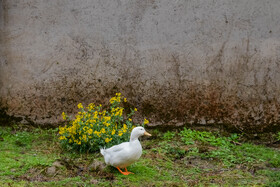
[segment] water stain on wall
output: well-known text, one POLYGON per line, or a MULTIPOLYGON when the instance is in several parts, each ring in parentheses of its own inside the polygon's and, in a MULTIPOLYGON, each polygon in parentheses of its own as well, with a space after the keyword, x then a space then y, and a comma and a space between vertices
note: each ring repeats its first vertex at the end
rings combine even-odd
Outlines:
POLYGON ((29 123, 48 124, 57 124, 61 122, 61 115, 63 111, 73 115, 77 112, 76 105, 81 102, 85 105, 91 102, 108 106, 108 101, 116 92, 120 92, 129 99, 128 105, 140 109, 136 120, 147 118, 154 124, 221 124, 244 131, 257 131, 261 132, 279 129, 280 59, 279 18, 280 1, 274 0, 263 3, 251 3, 240 1, 211 1, 207 2, 191 1, 146 0, 142 1, 86 1, 82 3, 76 0, 66 1, 19 1, 13 0, 9 1, 1 0, 0 63, 0 104, 8 115, 22 118, 29 123), (268 15, 266 9, 273 3, 268 15))

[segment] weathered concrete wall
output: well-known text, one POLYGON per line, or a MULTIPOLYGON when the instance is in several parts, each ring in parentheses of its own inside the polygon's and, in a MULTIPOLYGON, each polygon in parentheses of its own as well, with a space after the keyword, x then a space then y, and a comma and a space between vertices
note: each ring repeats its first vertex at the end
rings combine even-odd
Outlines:
POLYGON ((72 112, 77 103, 104 102, 114 93, 119 91, 126 95, 131 104, 139 108, 142 114, 156 122, 225 123, 247 128, 251 127, 261 129, 279 125, 280 107, 280 0, 173 0, 50 0, 0 0, 1 31, 0 36, 0 94, 2 107, 8 107, 7 114, 25 117, 38 123, 54 123, 61 120, 60 115, 62 111, 72 112))

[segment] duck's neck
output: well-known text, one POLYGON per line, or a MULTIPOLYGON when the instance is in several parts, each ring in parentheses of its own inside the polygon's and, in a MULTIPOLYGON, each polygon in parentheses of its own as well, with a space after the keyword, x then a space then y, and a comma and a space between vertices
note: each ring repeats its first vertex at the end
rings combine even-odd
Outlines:
POLYGON ((141 143, 140 142, 138 138, 139 137, 133 137, 135 138, 130 138, 130 140, 129 145, 134 148, 138 149, 142 149, 141 143))
POLYGON ((130 138, 130 142, 132 142, 136 140, 136 141, 140 141, 138 139, 138 137, 131 136, 130 138))

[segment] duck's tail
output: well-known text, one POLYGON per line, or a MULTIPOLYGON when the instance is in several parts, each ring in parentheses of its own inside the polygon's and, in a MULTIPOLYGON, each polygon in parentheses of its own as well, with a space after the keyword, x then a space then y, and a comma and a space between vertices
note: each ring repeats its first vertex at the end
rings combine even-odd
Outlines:
POLYGON ((106 150, 105 148, 102 148, 101 147, 100 152, 104 157, 106 150))

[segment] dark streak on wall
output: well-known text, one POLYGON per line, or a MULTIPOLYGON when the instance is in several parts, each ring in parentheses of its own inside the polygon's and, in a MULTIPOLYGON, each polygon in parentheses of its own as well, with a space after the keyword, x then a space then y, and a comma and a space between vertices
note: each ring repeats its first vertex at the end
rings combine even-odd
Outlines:
POLYGON ((173 125, 182 124, 219 124, 245 132, 262 132, 279 130, 280 126, 280 23, 279 19, 280 0, 246 1, 186 1, 150 0, 140 1, 136 0, 126 1, 81 1, 75 0, 68 1, 0 0, 0 56, 0 115, 20 117, 26 122, 41 124, 59 124, 62 120, 60 115, 63 111, 73 115, 77 112, 76 105, 81 102, 85 105, 91 102, 108 105, 108 99, 118 91, 128 98, 128 106, 139 108, 138 121, 146 117, 155 125, 169 124, 173 125))

